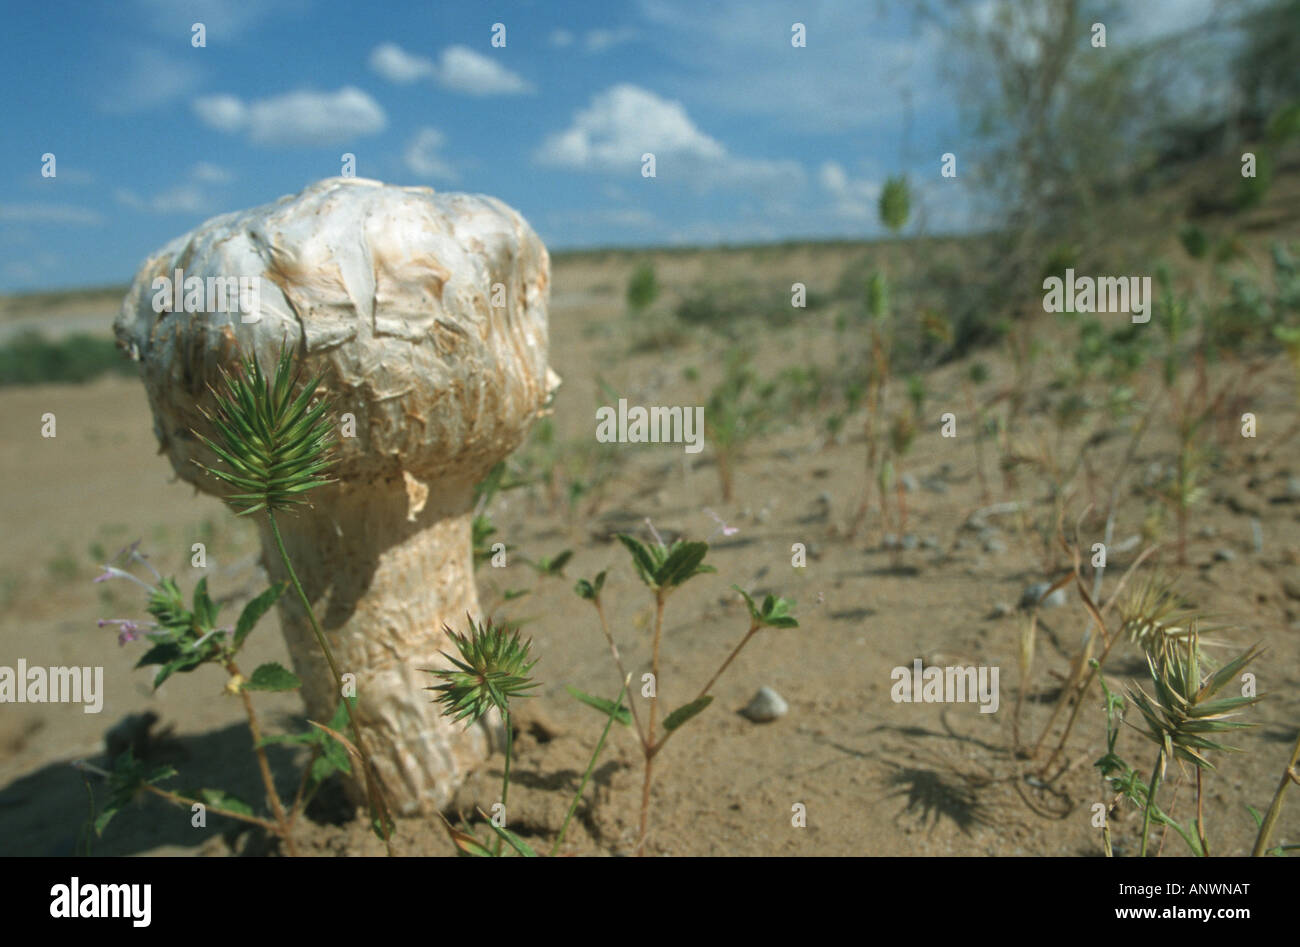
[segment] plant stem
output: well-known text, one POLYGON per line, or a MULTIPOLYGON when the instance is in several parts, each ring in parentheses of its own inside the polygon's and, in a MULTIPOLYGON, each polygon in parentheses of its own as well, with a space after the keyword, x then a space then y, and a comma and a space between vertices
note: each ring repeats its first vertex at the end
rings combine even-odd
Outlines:
MULTIPOLYGON (((709 681, 699 693, 695 699, 697 701, 708 695, 709 691, 719 678, 761 626, 756 623, 751 623, 749 630, 739 644, 735 647, 709 681)), ((667 732, 658 745, 653 748, 653 752, 657 753, 668 741, 677 730, 667 732)))
POLYGON ((343 703, 356 738, 356 745, 366 770, 365 779, 372 814, 378 821, 383 830, 383 837, 388 855, 392 856, 391 838, 386 807, 376 805, 376 798, 382 791, 374 782, 374 769, 364 743, 363 736, 352 705, 343 695, 344 687, 333 653, 322 631, 286 550, 273 510, 267 508, 267 517, 276 546, 318 643, 334 678, 339 696, 343 703))
POLYGON ((1201 848, 1201 856, 1209 857, 1209 848, 1205 830, 1203 807, 1203 772, 1200 766, 1196 766, 1196 829, 1201 848))
MULTIPOLYGON (((596 764, 614 720, 614 715, 612 712, 607 719, 605 727, 597 744, 557 837, 549 853, 550 856, 555 856, 559 849, 567 832, 567 828, 574 814, 596 764)), ((627 690, 630 677, 625 678, 624 685, 614 703, 616 709, 619 706, 627 690)))
MULTIPOLYGON (((278 826, 277 834, 283 839, 290 855, 296 857, 298 853, 291 837, 291 826, 276 788, 263 743, 260 728, 251 698, 246 688, 240 686, 239 691, 247 717, 254 749, 269 803, 278 826)), ((234 660, 230 660, 226 666, 227 672, 233 677, 243 678, 234 660)))
POLYGON ((1271 835, 1281 813, 1284 795, 1291 780, 1300 784, 1300 775, 1297 771, 1297 765, 1300 761, 1300 735, 1297 741, 1286 769, 1283 774, 1268 810, 1261 824, 1259 833, 1252 852, 1252 856, 1265 856, 1271 835))
MULTIPOLYGON (((508 821, 508 793, 512 752, 512 726, 508 707, 502 709, 502 714, 505 731, 505 762, 501 798, 502 814, 508 821)), ((500 856, 502 840, 499 834, 496 839, 495 855, 500 856)))
MULTIPOLYGON (((621 656, 616 644, 613 640, 601 599, 598 594, 593 601, 601 623, 601 628, 609 646, 619 672, 623 677, 625 690, 630 676, 626 671, 621 660, 621 656)), ((630 700, 629 704, 644 753, 648 748, 649 744, 638 713, 635 701, 630 700)))
POLYGON ((653 775, 653 761, 657 747, 655 743, 655 729, 657 714, 660 663, 659 659, 665 597, 664 590, 656 590, 655 595, 656 608, 652 650, 652 676, 656 695, 651 700, 647 736, 644 748, 644 768, 639 833, 636 851, 638 856, 643 856, 648 833, 650 797, 653 775))
POLYGON ((1164 749, 1160 748, 1149 785, 1146 804, 1144 808, 1140 857, 1146 857, 1148 842, 1148 833, 1160 779, 1160 774, 1164 761, 1164 749))

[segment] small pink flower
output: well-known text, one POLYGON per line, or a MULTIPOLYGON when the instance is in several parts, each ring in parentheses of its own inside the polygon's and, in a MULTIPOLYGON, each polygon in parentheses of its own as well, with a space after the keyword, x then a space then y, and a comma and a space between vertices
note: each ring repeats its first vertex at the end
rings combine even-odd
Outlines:
POLYGON ((709 536, 707 541, 711 542, 714 537, 720 533, 724 536, 731 536, 739 532, 738 527, 728 526, 713 510, 705 508, 703 511, 713 518, 720 528, 716 530, 709 536))
POLYGON ((135 621, 127 619, 118 619, 108 620, 102 619, 97 622, 98 627, 104 627, 108 625, 118 625, 118 637, 119 645, 124 645, 141 637, 145 629, 135 621))

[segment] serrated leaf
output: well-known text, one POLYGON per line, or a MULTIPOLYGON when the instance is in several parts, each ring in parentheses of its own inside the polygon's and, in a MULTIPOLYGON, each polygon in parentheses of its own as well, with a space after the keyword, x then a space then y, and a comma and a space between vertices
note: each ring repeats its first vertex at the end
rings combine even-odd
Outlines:
POLYGON ((283 691, 296 689, 301 687, 301 680, 294 674, 276 662, 271 662, 261 665, 255 669, 250 678, 244 683, 244 689, 267 691, 283 691))
POLYGON ((665 718, 663 724, 666 731, 671 731, 676 729, 708 707, 712 703, 714 698, 710 695, 698 699, 676 709, 665 718))
POLYGON ((287 582, 280 582, 270 587, 246 604, 239 617, 234 633, 233 646, 236 651, 241 647, 243 642, 256 624, 280 597, 287 586, 287 582))
POLYGON ((637 570, 644 583, 651 587, 655 587, 655 575, 657 571, 656 561, 647 548, 638 540, 627 534, 620 533, 616 536, 630 552, 637 570))
POLYGON ((588 694, 566 684, 565 688, 572 697, 600 711, 607 716, 612 716, 619 723, 626 726, 631 724, 632 718, 629 708, 621 704, 617 705, 612 701, 588 694))
POLYGON ((142 667, 169 663, 180 655, 180 647, 172 642, 164 642, 153 646, 139 659, 135 666, 137 669, 142 667))
POLYGON ((701 570, 701 564, 708 551, 708 544, 703 542, 684 542, 675 546, 666 559, 656 572, 655 581, 660 588, 670 588, 680 585, 701 570))
POLYGON ((207 576, 203 576, 197 583, 193 595, 193 612, 196 625, 205 632, 211 629, 215 623, 217 611, 207 592, 207 576))

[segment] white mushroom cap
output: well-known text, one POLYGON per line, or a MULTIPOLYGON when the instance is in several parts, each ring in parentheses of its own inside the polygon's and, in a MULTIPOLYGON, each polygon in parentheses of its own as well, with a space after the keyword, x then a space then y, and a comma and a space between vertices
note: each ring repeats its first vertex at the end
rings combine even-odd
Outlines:
POLYGON ((488 195, 436 194, 431 188, 390 186, 364 179, 333 177, 265 206, 216 217, 152 255, 138 272, 114 328, 120 344, 140 360, 160 442, 179 475, 208 490, 217 486, 190 461, 215 461, 189 431, 209 429, 199 409, 212 409, 209 387, 243 355, 255 355, 270 368, 285 341, 295 348, 306 378, 323 373, 334 402, 334 416, 356 415, 356 437, 340 437, 332 475, 346 481, 409 474, 426 481, 454 472, 459 479, 477 479, 516 446, 559 379, 547 367, 548 252, 520 214, 488 195), (259 277, 256 322, 231 302, 228 312, 154 312, 155 278, 172 278, 179 268, 185 278, 259 277), (492 307, 495 284, 504 286, 505 306, 492 307))

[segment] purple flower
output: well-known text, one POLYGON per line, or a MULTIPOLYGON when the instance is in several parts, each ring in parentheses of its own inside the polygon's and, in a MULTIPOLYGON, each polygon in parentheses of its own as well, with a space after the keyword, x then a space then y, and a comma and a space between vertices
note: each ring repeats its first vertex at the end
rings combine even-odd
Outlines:
POLYGON ((152 595, 154 588, 130 573, 110 565, 103 565, 105 572, 93 580, 96 584, 116 578, 125 578, 139 585, 152 595))
POLYGON ((132 619, 102 619, 97 622, 98 627, 104 627, 108 625, 118 625, 118 637, 119 645, 124 645, 141 637, 146 629, 132 619))
POLYGON ((711 542, 714 537, 720 532, 723 536, 731 536, 739 532, 738 527, 728 526, 713 510, 705 508, 703 511, 713 518, 719 526, 709 537, 707 541, 711 542))

